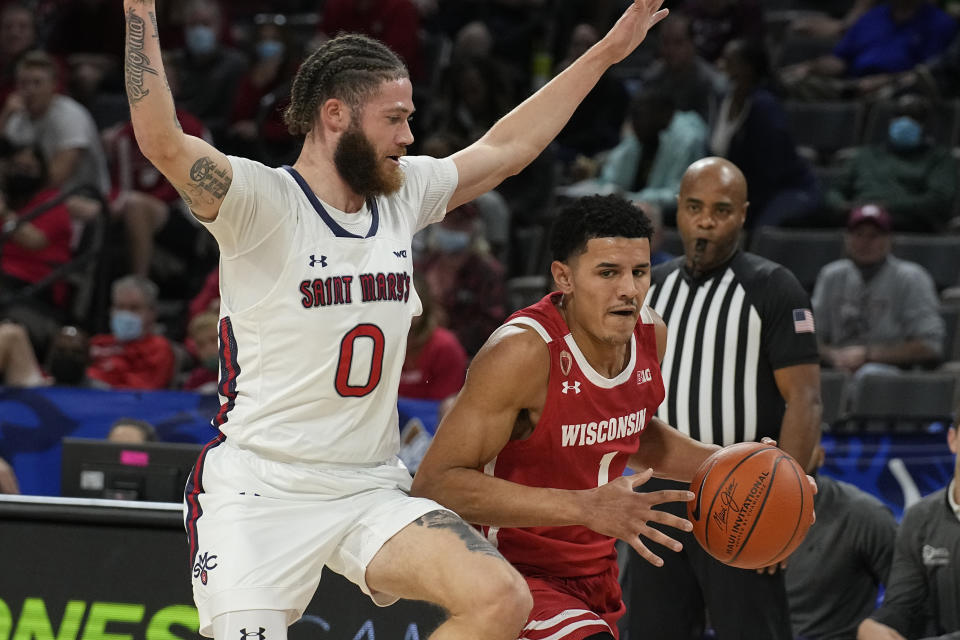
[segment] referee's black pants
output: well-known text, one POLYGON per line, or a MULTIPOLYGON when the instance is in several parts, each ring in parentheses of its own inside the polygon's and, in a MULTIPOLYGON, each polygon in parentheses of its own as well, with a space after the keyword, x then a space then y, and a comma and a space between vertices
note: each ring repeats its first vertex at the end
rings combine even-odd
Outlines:
MULTIPOLYGON (((712 629, 717 640, 790 640, 792 636, 783 572, 779 570, 775 575, 730 567, 712 558, 689 533, 651 523, 681 543, 684 548, 679 554, 643 537, 644 544, 664 560, 664 567, 654 567, 625 544, 621 546, 629 551, 626 569, 621 578, 627 612, 622 622, 622 629, 626 631, 624 640, 701 640, 706 629, 712 629)), ((687 489, 687 484, 653 478, 638 489, 645 491, 668 489, 687 489)), ((658 508, 686 518, 686 503, 666 503, 658 508)))

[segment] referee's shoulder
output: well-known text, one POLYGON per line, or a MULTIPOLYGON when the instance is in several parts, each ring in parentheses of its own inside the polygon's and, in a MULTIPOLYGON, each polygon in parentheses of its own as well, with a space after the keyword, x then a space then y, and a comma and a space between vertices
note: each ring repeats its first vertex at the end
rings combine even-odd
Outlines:
POLYGON ((661 282, 671 273, 679 269, 683 266, 686 257, 682 254, 671 259, 654 266, 651 271, 651 279, 654 284, 661 282))
POLYGON ((746 289, 768 293, 785 293, 792 289, 796 292, 806 292, 799 280, 791 270, 785 266, 762 256, 749 252, 743 251, 734 260, 732 266, 736 274, 737 278, 746 289))

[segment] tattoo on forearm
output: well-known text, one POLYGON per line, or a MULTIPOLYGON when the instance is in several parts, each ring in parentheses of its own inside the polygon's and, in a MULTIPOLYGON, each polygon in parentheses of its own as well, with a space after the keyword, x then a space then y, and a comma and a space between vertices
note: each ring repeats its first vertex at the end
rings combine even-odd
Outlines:
POLYGON ((160 75, 151 65, 149 58, 144 52, 145 24, 144 20, 132 10, 127 12, 127 33, 125 70, 126 88, 128 99, 131 105, 137 104, 149 94, 149 90, 144 85, 145 74, 160 75))
POLYGON ((415 520, 413 524, 430 528, 437 528, 448 529, 458 536, 465 544, 468 551, 480 553, 504 560, 503 556, 471 526, 450 512, 437 510, 428 513, 415 520))
POLYGON ((186 204, 192 208, 199 204, 213 205, 225 196, 231 184, 232 180, 225 169, 218 166, 213 160, 206 156, 197 160, 192 166, 189 172, 190 182, 176 187, 179 194, 186 204))
POLYGON ((159 31, 157 18, 155 12, 147 12, 150 19, 151 23, 153 27, 153 33, 152 35, 154 39, 159 39, 159 31))

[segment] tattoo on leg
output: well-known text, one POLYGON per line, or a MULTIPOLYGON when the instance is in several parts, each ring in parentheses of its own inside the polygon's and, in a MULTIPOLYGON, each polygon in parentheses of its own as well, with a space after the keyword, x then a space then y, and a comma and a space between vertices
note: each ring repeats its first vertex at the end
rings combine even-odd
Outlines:
POLYGON ((436 510, 428 513, 415 520, 414 524, 431 528, 448 529, 459 537, 465 544, 468 551, 480 553, 506 561, 500 553, 472 527, 461 519, 449 512, 436 510))
POLYGON ((159 75, 157 71, 151 67, 151 62, 144 52, 145 22, 139 15, 130 9, 127 14, 127 35, 125 65, 126 90, 130 104, 135 105, 149 95, 149 89, 144 87, 145 74, 159 75))

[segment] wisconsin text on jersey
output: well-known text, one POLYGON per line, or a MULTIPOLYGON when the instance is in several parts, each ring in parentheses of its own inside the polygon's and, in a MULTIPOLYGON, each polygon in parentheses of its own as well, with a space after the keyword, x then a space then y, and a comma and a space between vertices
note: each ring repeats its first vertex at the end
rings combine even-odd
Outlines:
POLYGON ((562 446, 586 446, 618 439, 632 435, 642 430, 646 422, 646 408, 623 416, 603 420, 571 425, 562 424, 562 446))
MULTIPOLYGON (((306 308, 334 305, 351 304, 356 300, 352 290, 354 275, 340 275, 329 277, 300 281, 299 290, 302 295, 301 304, 306 308)), ((360 274, 358 277, 360 290, 360 302, 391 301, 407 302, 409 298, 411 277, 407 272, 393 273, 360 274)))

